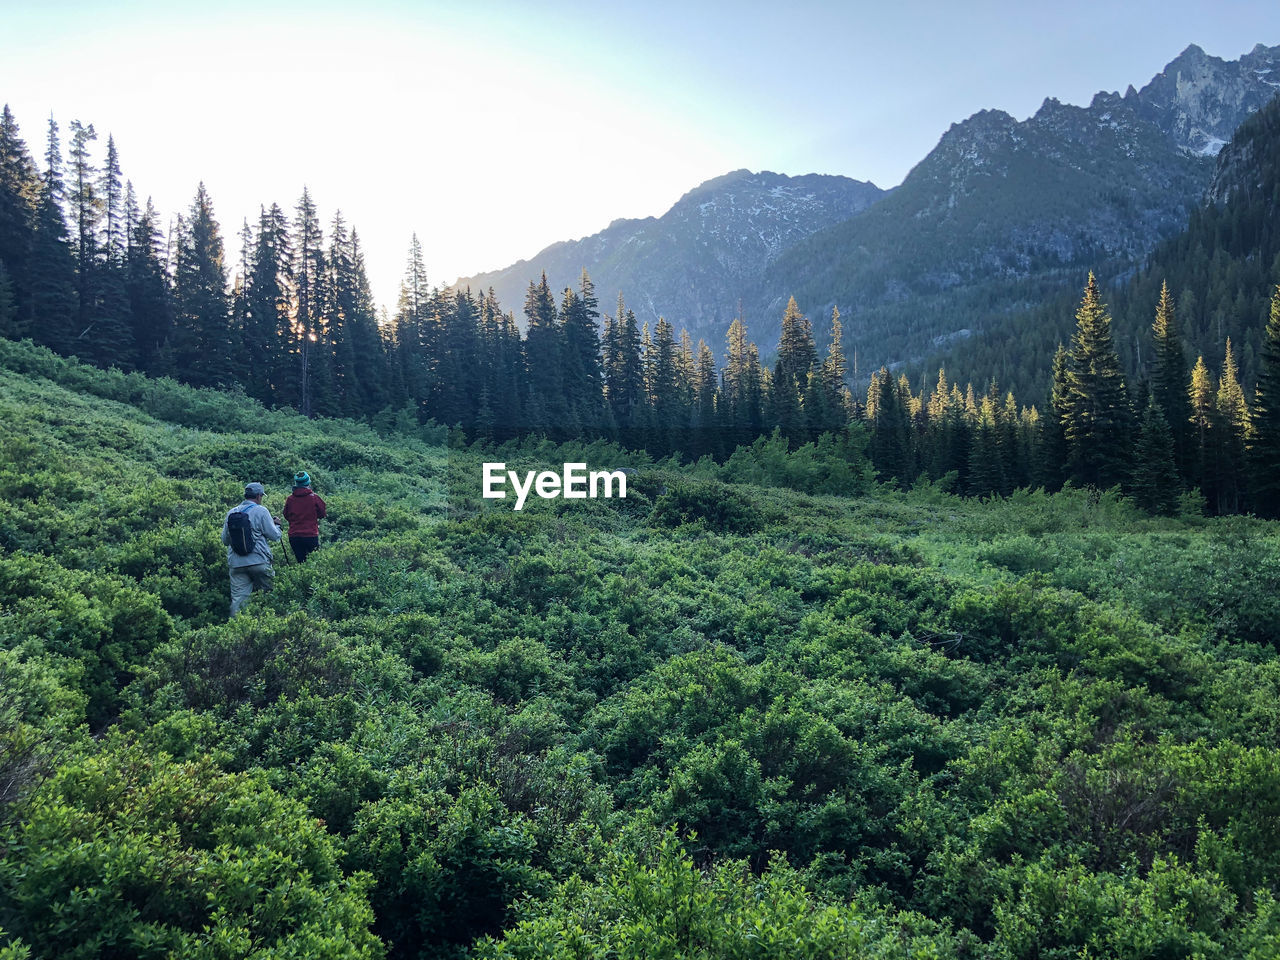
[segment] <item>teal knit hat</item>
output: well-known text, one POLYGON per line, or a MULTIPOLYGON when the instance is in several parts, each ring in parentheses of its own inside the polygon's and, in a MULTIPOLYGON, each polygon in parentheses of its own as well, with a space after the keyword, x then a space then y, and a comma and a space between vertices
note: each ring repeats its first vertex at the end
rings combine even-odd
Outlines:
POLYGON ((306 471, 300 471, 294 475, 293 482, 293 487, 307 487, 311 485, 311 479, 306 471))

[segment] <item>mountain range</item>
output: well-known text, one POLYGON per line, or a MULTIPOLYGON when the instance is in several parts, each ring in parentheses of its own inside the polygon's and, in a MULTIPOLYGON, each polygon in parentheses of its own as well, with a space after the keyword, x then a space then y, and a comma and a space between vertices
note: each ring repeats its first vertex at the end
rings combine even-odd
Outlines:
POLYGON ((790 295, 815 319, 837 305, 846 319, 847 347, 858 351, 862 375, 878 365, 914 362, 1082 279, 1088 269, 1113 277, 1132 271, 1158 242, 1185 227, 1189 213, 1201 203, 1214 174, 1216 156, 1241 122, 1280 91, 1280 47, 1258 46, 1237 60, 1222 60, 1192 44, 1140 89, 1098 93, 1087 107, 1048 100, 1023 122, 999 110, 984 110, 953 126, 892 191, 846 177, 735 171, 693 188, 662 217, 616 221, 596 235, 556 244, 504 269, 458 280, 456 285, 494 291, 519 316, 528 284, 545 271, 554 290, 574 284, 585 267, 609 312, 614 291, 622 291, 639 318, 653 323, 660 315, 720 349, 728 322, 742 309, 752 336, 767 350, 775 342, 783 307, 790 295))
POLYGON ((694 329, 723 332, 733 318, 739 300, 758 283, 760 272, 783 252, 813 232, 848 219, 871 206, 886 193, 873 184, 838 176, 812 174, 794 177, 741 169, 710 180, 685 193, 662 217, 616 220, 601 232, 580 240, 557 243, 503 270, 458 280, 454 286, 485 290, 492 285, 501 303, 520 312, 528 285, 545 272, 554 291, 576 283, 583 268, 587 269, 604 300, 621 290, 640 319, 652 323, 661 315, 694 329))

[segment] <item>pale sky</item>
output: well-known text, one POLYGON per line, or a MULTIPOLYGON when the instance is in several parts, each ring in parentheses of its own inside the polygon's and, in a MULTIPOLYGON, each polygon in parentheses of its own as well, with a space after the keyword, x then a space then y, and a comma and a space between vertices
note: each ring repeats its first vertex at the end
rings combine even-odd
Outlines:
POLYGON ((412 233, 422 241, 429 281, 439 285, 531 256, 551 242, 588 236, 618 217, 658 216, 697 183, 737 168, 840 174, 892 187, 933 147, 948 126, 983 108, 1000 108, 1024 119, 1048 96, 1083 104, 1097 91, 1139 87, 1191 42, 1231 60, 1260 43, 1280 44, 1280 3, 1079 2, 1065 5, 1005 2, 789 3, 634 2, 365 2, 89 2, 0 0, 0 101, 11 105, 33 155, 40 158, 51 111, 66 138, 71 119, 95 124, 99 160, 113 132, 126 178, 167 217, 188 208, 200 180, 209 188, 232 262, 240 223, 274 201, 291 213, 306 184, 327 226, 336 208, 360 231, 376 296, 392 310, 412 233))

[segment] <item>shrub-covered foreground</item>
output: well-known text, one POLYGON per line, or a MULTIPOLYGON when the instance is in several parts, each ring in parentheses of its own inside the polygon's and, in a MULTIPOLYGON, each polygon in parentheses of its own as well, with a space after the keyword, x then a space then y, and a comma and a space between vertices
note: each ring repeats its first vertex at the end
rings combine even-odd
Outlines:
POLYGON ((835 444, 789 457, 763 443, 727 468, 656 465, 603 448, 445 449, 421 438, 261 411, 245 399, 89 370, 16 345, 0 354, 0 957, 680 957, 1267 958, 1280 955, 1280 546, 1275 525, 1253 520, 1151 520, 1113 498, 1075 491, 976 504, 925 487, 907 495, 877 491, 858 475, 843 497, 835 444), (278 564, 277 587, 230 624, 219 525, 245 479, 263 480, 276 513, 297 468, 308 468, 331 507, 324 548, 302 566, 278 564), (477 497, 483 459, 526 469, 574 460, 636 467, 628 500, 531 501, 522 512, 477 497))

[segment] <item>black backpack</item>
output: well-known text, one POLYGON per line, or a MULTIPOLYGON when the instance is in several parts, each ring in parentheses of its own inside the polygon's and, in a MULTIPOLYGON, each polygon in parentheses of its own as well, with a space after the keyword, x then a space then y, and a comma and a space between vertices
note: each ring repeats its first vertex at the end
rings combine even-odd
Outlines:
POLYGON ((228 536, 232 550, 238 555, 247 556, 255 552, 255 544, 251 520, 247 509, 230 513, 227 519, 228 536))

